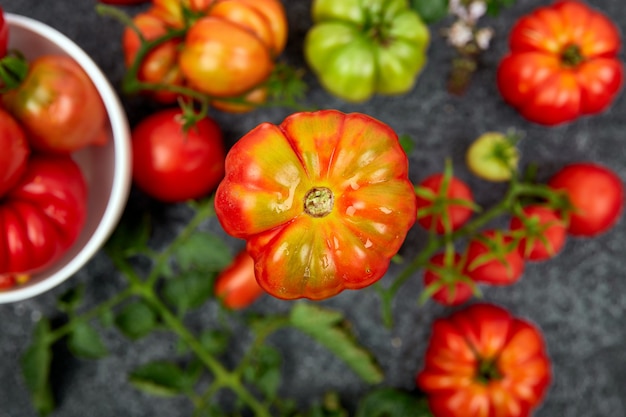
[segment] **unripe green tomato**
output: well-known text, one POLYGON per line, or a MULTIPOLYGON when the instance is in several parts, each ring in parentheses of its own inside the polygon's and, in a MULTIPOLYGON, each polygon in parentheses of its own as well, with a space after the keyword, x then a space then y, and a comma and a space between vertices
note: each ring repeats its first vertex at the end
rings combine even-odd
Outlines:
POLYGON ((332 94, 347 101, 356 102, 367 101, 373 94, 397 95, 406 93, 412 89, 426 61, 426 53, 430 40, 430 32, 417 13, 411 10, 406 0, 314 0, 312 7, 313 26, 307 34, 304 44, 304 52, 306 60, 324 88, 332 94))

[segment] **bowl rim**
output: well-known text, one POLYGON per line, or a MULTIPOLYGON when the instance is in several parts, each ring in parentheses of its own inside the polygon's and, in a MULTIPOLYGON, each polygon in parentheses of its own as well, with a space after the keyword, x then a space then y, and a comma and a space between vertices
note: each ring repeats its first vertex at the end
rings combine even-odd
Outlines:
POLYGON ((115 165, 113 172, 112 190, 105 208, 103 215, 94 231, 80 251, 62 267, 46 278, 34 284, 7 290, 0 292, 0 304, 19 301, 34 297, 55 287, 75 274, 89 261, 104 244, 117 225, 124 211, 129 196, 131 184, 132 165, 129 122, 120 99, 109 81, 102 71, 86 52, 78 46, 75 42, 59 31, 44 23, 31 18, 11 13, 5 13, 6 25, 19 27, 45 37, 58 46, 78 63, 88 74, 102 97, 110 122, 112 131, 115 165))

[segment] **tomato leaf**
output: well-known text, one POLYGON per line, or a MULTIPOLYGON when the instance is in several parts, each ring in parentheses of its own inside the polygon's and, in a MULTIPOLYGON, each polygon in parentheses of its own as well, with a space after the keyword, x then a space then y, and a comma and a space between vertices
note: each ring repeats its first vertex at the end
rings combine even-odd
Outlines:
POLYGON ((77 322, 69 336, 68 341, 68 346, 70 350, 75 356, 91 359, 95 359, 106 356, 108 352, 97 331, 86 322, 82 321, 77 322))
POLYGON ((340 358, 365 381, 373 384, 381 382, 384 376, 381 370, 370 353, 356 342, 354 336, 345 325, 344 318, 341 312, 323 308, 309 303, 296 303, 290 312, 290 321, 291 325, 313 338, 340 358))
POLYGON ((178 275, 164 282, 163 293, 164 299, 182 313, 192 309, 200 307, 213 293, 213 286, 214 278, 213 274, 191 269, 190 271, 185 271, 178 275))
POLYGON ((175 396, 184 393, 195 381, 196 375, 190 376, 182 369, 177 365, 173 363, 160 361, 154 361, 146 364, 134 370, 129 376, 129 380, 132 385, 141 390, 150 394, 168 397, 175 396))
POLYGON ((412 0, 411 5, 413 10, 417 12, 425 23, 429 24, 434 23, 446 17, 448 13, 448 0, 412 0))
POLYGON ((120 256, 124 257, 133 255, 139 253, 144 252, 147 248, 148 241, 150 236, 151 224, 149 215, 146 214, 140 217, 141 221, 137 221, 137 216, 130 217, 119 223, 112 235, 107 242, 105 246, 105 250, 111 257, 120 256))
POLYGON ((391 388, 382 388, 368 393, 359 403, 355 417, 403 417, 407 416, 418 417, 432 417, 426 399, 409 393, 391 388))
POLYGON ((50 384, 49 379, 52 357, 50 337, 51 330, 49 320, 43 319, 36 324, 33 336, 33 342, 25 352, 21 358, 21 367, 24 379, 28 388, 31 393, 34 406, 40 415, 44 416, 50 414, 53 410, 55 406, 50 384))
POLYGON ((136 301, 126 306, 117 316, 115 320, 115 323, 122 333, 129 338, 135 340, 145 336, 153 330, 157 325, 157 317, 154 311, 146 304, 140 301, 136 301))
POLYGON ((174 254, 180 267, 186 271, 192 268, 204 271, 211 271, 218 272, 227 266, 232 258, 229 248, 222 239, 210 233, 204 232, 192 233, 189 238, 184 241, 182 245, 178 246, 174 254))
POLYGON ((211 354, 216 355, 226 352, 228 348, 230 339, 230 335, 228 332, 219 330, 210 330, 203 332, 200 336, 200 341, 203 347, 211 354))
POLYGON ((267 398, 272 399, 276 397, 281 380, 281 374, 280 370, 281 360, 281 354, 275 349, 267 345, 263 345, 256 349, 251 361, 245 369, 243 373, 244 379, 248 382, 256 385, 267 398))
POLYGON ((60 310, 66 313, 70 313, 75 311, 79 306, 82 301, 84 293, 84 285, 80 285, 75 287, 71 288, 65 292, 59 297, 57 305, 60 310))
POLYGON ((415 144, 412 139, 410 135, 406 134, 404 134, 399 136, 399 142, 405 153, 408 155, 411 153, 415 146, 415 144))

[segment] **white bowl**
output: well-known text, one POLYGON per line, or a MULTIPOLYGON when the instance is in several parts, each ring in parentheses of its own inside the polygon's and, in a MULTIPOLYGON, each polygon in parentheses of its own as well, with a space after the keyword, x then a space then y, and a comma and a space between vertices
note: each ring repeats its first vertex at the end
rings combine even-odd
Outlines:
POLYGON ((109 140, 106 145, 89 147, 74 153, 73 157, 82 169, 89 188, 88 212, 85 226, 75 243, 60 260, 43 272, 33 275, 28 282, 5 291, 0 291, 0 303, 14 302, 33 297, 47 291, 63 282, 73 275, 91 259, 101 248, 117 225, 122 214, 128 198, 132 178, 131 163, 130 131, 127 117, 118 96, 105 76, 89 56, 69 38, 47 25, 27 17, 6 13, 5 17, 9 28, 9 48, 18 49, 29 59, 46 54, 60 54, 72 57, 87 73, 100 93, 108 114, 109 122, 109 140))

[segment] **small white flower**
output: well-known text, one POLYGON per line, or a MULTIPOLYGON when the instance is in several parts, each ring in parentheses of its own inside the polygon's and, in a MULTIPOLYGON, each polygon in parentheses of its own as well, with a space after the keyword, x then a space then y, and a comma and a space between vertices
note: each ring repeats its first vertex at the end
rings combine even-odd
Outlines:
POLYGON ((458 48, 463 47, 473 40, 473 35, 472 28, 468 24, 461 20, 458 20, 451 26, 447 32, 448 41, 452 45, 458 48))
POLYGON ((494 29, 487 27, 486 28, 482 28, 477 31, 475 35, 475 39, 476 43, 480 49, 485 50, 489 48, 490 42, 494 35, 494 29))
POLYGON ((470 22, 474 23, 485 14, 487 10, 487 6, 486 2, 481 0, 476 0, 478 1, 473 1, 469 4, 468 9, 468 14, 467 18, 470 22))
POLYGON ((468 11, 465 5, 461 4, 461 0, 449 0, 449 5, 448 9, 450 14, 454 15, 463 20, 466 20, 468 16, 468 11))

